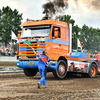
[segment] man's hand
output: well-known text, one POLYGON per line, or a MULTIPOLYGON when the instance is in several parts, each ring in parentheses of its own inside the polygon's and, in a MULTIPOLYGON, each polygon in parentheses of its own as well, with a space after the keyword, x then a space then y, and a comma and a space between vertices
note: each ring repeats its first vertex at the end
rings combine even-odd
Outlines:
POLYGON ((49 67, 52 62, 50 60, 49 65, 46 66, 49 67))
POLYGON ((36 52, 33 47, 30 46, 33 51, 35 54, 36 56, 36 52))

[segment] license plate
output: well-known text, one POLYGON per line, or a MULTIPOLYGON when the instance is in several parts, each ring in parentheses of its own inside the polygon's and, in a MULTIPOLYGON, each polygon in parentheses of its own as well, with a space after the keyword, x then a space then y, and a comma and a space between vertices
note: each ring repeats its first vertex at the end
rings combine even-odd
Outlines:
POLYGON ((27 63, 27 65, 34 65, 34 63, 27 63))

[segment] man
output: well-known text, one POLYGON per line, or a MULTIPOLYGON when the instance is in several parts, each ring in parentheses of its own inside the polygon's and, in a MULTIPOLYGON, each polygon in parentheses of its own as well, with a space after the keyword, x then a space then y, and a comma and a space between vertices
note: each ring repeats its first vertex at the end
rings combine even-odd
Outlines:
MULTIPOLYGON (((46 53, 46 49, 43 49, 42 54, 41 55, 37 55, 37 56, 39 59, 38 69, 41 77, 40 81, 38 83, 38 88, 40 88, 41 84, 42 84, 44 88, 46 88, 45 79, 47 70, 47 66, 48 68, 52 62, 50 61, 49 57, 47 57, 46 53), (45 64, 48 62, 49 62, 49 65, 45 64)), ((37 53, 33 50, 35 54, 37 53)))

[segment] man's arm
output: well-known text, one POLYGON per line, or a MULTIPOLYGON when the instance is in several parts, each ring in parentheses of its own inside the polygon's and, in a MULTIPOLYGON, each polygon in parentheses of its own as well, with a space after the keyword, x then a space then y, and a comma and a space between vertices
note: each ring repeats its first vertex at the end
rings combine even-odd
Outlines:
POLYGON ((49 67, 52 62, 50 60, 49 65, 46 66, 49 67))
POLYGON ((36 52, 33 47, 30 46, 34 53, 36 56, 36 52))

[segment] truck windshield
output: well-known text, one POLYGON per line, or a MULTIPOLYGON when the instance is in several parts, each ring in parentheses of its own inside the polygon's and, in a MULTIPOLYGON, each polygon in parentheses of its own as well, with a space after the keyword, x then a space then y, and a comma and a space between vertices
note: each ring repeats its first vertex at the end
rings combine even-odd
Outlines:
POLYGON ((24 27, 21 34, 21 38, 32 37, 45 37, 49 36, 50 30, 50 25, 45 25, 47 26, 36 26, 28 27, 24 27))

